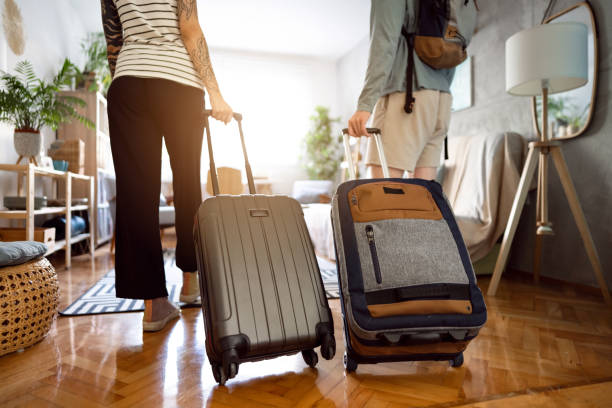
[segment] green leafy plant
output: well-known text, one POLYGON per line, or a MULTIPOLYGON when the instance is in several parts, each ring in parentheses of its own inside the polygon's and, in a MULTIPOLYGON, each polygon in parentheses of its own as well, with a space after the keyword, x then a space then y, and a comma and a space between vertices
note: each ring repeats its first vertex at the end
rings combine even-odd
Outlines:
MULTIPOLYGON (((560 95, 553 95, 548 98, 548 114, 549 120, 554 118, 560 126, 565 126, 574 122, 579 108, 576 104, 569 103, 571 98, 560 95)), ((538 97, 536 107, 537 109, 538 121, 541 117, 541 107, 542 103, 540 97, 538 97)))
POLYGON ((100 72, 108 68, 106 44, 104 34, 103 32, 95 32, 87 34, 86 38, 82 41, 81 46, 82 51, 86 54, 87 58, 83 71, 92 72, 100 72))
POLYGON ((302 158, 303 165, 311 179, 326 180, 333 179, 337 173, 342 156, 342 148, 340 136, 332 136, 332 125, 339 122, 340 118, 329 118, 329 108, 318 105, 315 109, 315 114, 310 117, 311 123, 311 128, 304 138, 305 152, 302 158))
POLYGON ((108 64, 107 57, 106 40, 103 32, 93 32, 88 34, 81 43, 81 49, 86 57, 86 61, 82 69, 75 67, 74 76, 76 88, 82 88, 84 87, 90 91, 95 91, 99 90, 98 79, 101 84, 101 91, 106 94, 112 80, 108 64))
POLYGON ((63 89, 68 88, 75 69, 74 65, 66 58, 58 74, 50 81, 45 81, 37 77, 30 62, 22 61, 17 64, 15 69, 16 75, 3 72, 0 80, 4 88, 0 90, 0 121, 12 124, 17 130, 34 132, 38 132, 42 126, 48 126, 55 130, 62 123, 75 118, 88 127, 93 127, 93 123, 88 119, 77 112, 77 107, 85 107, 85 102, 79 98, 57 94, 63 89))
POLYGON ((588 114, 590 109, 590 103, 588 103, 581 112, 577 107, 574 111, 574 115, 570 118, 570 122, 569 124, 573 126, 575 129, 579 129, 583 127, 587 119, 588 114))

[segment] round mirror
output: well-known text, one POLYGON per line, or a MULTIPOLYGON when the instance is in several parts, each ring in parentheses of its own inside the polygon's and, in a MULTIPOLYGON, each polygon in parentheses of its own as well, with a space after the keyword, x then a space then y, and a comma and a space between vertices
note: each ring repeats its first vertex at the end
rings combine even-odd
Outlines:
MULTIPOLYGON (((592 8, 588 2, 581 2, 546 19, 543 23, 576 22, 585 24, 588 29, 588 81, 584 86, 569 91, 548 95, 548 113, 549 133, 548 138, 555 139, 565 139, 577 137, 586 130, 592 118, 597 87, 598 57, 598 37, 597 28, 592 8)), ((542 108, 541 95, 532 99, 532 112, 536 134, 540 135, 542 115, 542 108)))

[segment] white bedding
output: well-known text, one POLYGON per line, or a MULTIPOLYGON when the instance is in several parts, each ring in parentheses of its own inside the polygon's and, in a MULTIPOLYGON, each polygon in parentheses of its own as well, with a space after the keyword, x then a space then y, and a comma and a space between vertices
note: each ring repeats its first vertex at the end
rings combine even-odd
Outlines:
POLYGON ((335 260, 335 255, 333 239, 333 233, 331 223, 331 204, 317 204, 307 204, 302 206, 307 226, 317 255, 328 259, 335 260))

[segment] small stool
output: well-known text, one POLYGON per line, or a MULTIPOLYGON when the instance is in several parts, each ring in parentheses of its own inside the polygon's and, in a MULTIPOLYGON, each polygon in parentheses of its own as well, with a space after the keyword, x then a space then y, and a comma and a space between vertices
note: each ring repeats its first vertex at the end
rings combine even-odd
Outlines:
POLYGON ((46 251, 46 246, 40 243, 23 241, 25 242, 0 242, 0 265, 8 265, 0 267, 0 356, 28 347, 42 340, 48 333, 57 314, 59 294, 59 287, 55 270, 48 260, 42 256, 46 251))

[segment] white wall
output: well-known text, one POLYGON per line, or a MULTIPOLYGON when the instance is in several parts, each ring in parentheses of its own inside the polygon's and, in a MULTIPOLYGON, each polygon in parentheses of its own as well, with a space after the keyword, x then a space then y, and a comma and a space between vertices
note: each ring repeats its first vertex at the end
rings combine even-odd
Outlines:
POLYGON ((341 116, 343 127, 346 127, 348 120, 356 110, 358 99, 364 83, 369 50, 369 38, 366 36, 350 51, 337 61, 336 67, 337 77, 337 89, 339 112, 341 116))
MULTIPOLYGON (((80 64, 85 60, 81 54, 80 43, 87 33, 87 29, 81 21, 75 8, 70 0, 54 0, 52 8, 50 3, 37 0, 17 0, 21 12, 25 37, 25 49, 23 55, 15 55, 6 44, 3 31, 0 29, 0 69, 12 72, 15 65, 18 61, 27 60, 31 62, 38 76, 49 80, 57 72, 65 58, 69 57, 73 62, 80 64)), ((6 124, 0 124, 0 163, 15 163, 18 157, 13 146, 13 127, 6 124)), ((0 172, 0 206, 4 195, 16 195, 16 178, 14 173, 0 172)), ((47 147, 55 137, 55 133, 49 129, 43 129, 44 142, 47 147)), ((99 2, 91 2, 90 8, 92 13, 100 13, 100 7, 99 2)), ((101 30, 101 22, 99 27, 86 27, 91 31, 101 30)))
MULTIPOLYGON (((302 141, 310 126, 309 118, 318 104, 330 107, 332 116, 337 115, 336 70, 335 62, 317 58, 301 57, 211 49, 211 59, 223 96, 236 112, 244 113, 243 127, 252 170, 256 176, 267 176, 272 181, 275 193, 290 194, 294 180, 307 178, 299 162, 302 141)), ((216 165, 243 168, 243 158, 240 148, 237 126, 233 122, 226 126, 213 120, 211 133, 213 138, 216 165)), ((204 143, 202 162, 202 176, 204 181, 208 168, 208 154, 204 143)), ((165 156, 162 179, 169 180, 171 175, 168 160, 165 156)))

